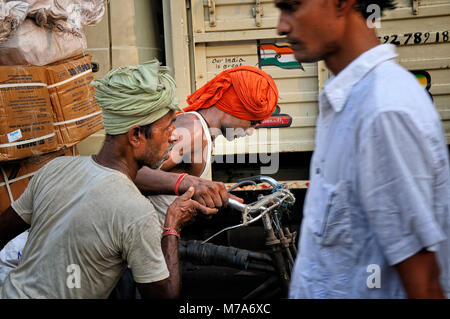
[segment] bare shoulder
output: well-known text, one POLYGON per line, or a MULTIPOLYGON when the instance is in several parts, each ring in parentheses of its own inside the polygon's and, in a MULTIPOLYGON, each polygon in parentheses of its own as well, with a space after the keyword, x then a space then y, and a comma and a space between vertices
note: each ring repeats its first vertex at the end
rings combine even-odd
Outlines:
MULTIPOLYGON (((206 150, 207 140, 201 121, 196 115, 187 113, 177 114, 177 117, 175 123, 180 140, 174 148, 172 152, 178 152, 182 157, 182 161, 181 163, 175 160, 172 160, 175 165, 169 169, 174 172, 186 172, 191 175, 200 176, 204 168, 204 157, 203 155, 206 150)), ((168 168, 169 164, 165 167, 168 168)))
POLYGON ((198 117, 193 114, 189 113, 181 113, 176 116, 175 124, 177 128, 180 127, 188 127, 193 126, 196 121, 199 121, 198 117))
POLYGON ((204 136, 201 122, 200 121, 197 116, 187 113, 183 113, 178 115, 177 115, 175 123, 176 128, 178 133, 184 141, 183 143, 191 143, 191 145, 197 145, 202 146, 202 143, 204 136))

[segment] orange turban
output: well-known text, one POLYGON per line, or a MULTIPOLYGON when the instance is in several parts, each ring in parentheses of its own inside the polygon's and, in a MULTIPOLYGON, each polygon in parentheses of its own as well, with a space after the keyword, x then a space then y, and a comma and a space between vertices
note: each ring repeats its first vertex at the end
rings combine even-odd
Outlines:
POLYGON ((273 113, 276 108, 278 100, 278 90, 274 81, 267 73, 257 68, 250 66, 240 66, 223 71, 210 81, 189 96, 186 101, 189 105, 183 109, 186 112, 193 111, 214 106, 227 113, 239 118, 252 121, 257 121, 266 119, 273 113))

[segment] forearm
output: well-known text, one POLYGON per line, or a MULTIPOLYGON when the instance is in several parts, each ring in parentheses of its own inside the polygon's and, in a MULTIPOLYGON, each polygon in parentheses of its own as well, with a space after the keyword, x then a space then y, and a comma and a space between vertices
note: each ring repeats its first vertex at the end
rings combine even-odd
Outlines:
MULTIPOLYGON (((138 188, 144 195, 159 194, 175 195, 175 185, 177 181, 180 176, 180 173, 167 172, 159 170, 153 170, 147 167, 142 167, 138 172, 134 182, 138 188)), ((200 181, 200 178, 195 176, 190 175, 186 175, 181 182, 178 189, 179 194, 186 192, 189 187, 192 186, 196 187, 200 181)))
POLYGON ((418 283, 412 284, 404 284, 405 290, 409 299, 443 299, 445 298, 439 282, 438 280, 434 280, 434 281, 422 284, 418 283))
POLYGON ((179 298, 180 292, 180 269, 178 255, 178 240, 176 236, 168 235, 161 238, 161 247, 167 268, 169 272, 169 277, 156 282, 146 283, 136 283, 142 298, 145 299, 175 299, 179 298))
POLYGON ((201 204, 211 208, 214 207, 222 207, 226 204, 230 196, 237 200, 242 202, 242 200, 228 193, 224 184, 220 182, 207 181, 196 176, 186 175, 177 183, 182 174, 153 170, 147 167, 144 167, 139 170, 134 182, 144 195, 164 194, 171 195, 180 195, 186 192, 190 187, 194 187, 194 194, 193 199, 201 204), (174 193, 177 186, 178 194, 174 193))
POLYGON ((166 172, 159 170, 154 170, 144 166, 138 172, 134 182, 138 188, 144 195, 157 194, 174 194, 174 186, 180 174, 176 173, 166 172))
POLYGON ((169 277, 166 284, 166 291, 168 297, 173 299, 179 298, 181 285, 180 272, 180 267, 178 255, 178 240, 176 236, 168 235, 170 236, 164 236, 161 241, 162 249, 169 272, 169 277))
POLYGON ((395 266, 402 280, 408 298, 413 298, 436 299, 445 298, 439 282, 439 268, 434 253, 424 250, 423 250, 395 266))
POLYGON ((154 283, 144 284, 138 284, 138 288, 144 298, 178 298, 180 295, 181 280, 179 259, 178 252, 178 244, 179 234, 183 226, 193 218, 198 211, 206 215, 217 213, 217 209, 210 208, 206 207, 191 199, 194 194, 194 188, 192 187, 182 194, 169 206, 165 219, 161 242, 161 247, 169 273, 169 277, 163 280, 154 283))

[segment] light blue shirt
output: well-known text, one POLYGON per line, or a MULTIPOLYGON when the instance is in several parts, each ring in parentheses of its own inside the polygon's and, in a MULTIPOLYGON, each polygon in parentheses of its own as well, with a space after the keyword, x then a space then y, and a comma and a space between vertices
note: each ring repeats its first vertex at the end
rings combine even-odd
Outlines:
POLYGON ((289 298, 405 298, 406 294, 397 271, 393 266, 426 248, 436 252, 440 269, 440 282, 446 294, 450 298, 449 260, 450 256, 450 170, 447 147, 439 116, 429 96, 413 75, 394 62, 396 55, 394 45, 380 45, 361 55, 336 76, 328 81, 319 97, 320 114, 316 126, 316 144, 310 168, 310 185, 305 200, 299 245, 299 252, 294 266, 289 294, 289 298))

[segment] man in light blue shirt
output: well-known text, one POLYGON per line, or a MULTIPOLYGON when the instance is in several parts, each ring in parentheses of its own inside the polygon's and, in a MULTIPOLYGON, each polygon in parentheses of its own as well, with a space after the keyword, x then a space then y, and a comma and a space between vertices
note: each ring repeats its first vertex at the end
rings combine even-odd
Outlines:
POLYGON ((286 35, 299 62, 311 62, 323 59, 335 76, 327 82, 319 97, 320 114, 316 125, 316 145, 311 164, 310 184, 305 201, 299 244, 299 252, 292 275, 289 298, 435 298, 450 297, 450 170, 447 147, 439 116, 429 96, 412 75, 395 62, 395 48, 390 45, 379 45, 375 31, 366 24, 368 2, 378 4, 381 9, 393 9, 393 1, 344 0, 340 1, 316 0, 294 1, 274 0, 281 11, 278 33, 286 35))

